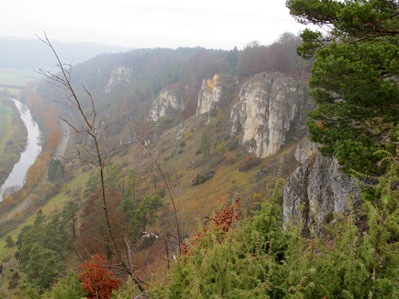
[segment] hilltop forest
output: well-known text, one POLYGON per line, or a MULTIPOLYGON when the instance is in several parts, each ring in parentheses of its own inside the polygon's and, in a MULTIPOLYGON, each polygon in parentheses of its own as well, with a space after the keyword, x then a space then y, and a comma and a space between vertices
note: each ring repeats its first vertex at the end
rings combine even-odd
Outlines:
POLYGON ((399 1, 322 1, 288 0, 286 4, 294 18, 303 23, 317 25, 320 31, 307 29, 298 36, 286 32, 270 45, 251 42, 241 50, 214 50, 201 48, 141 49, 115 54, 103 54, 72 67, 57 57, 57 48, 44 36, 42 40, 58 61, 58 71, 41 70, 44 80, 28 83, 20 97, 30 108, 43 133, 43 150, 27 174, 25 185, 19 190, 6 193, 0 205, 0 295, 6 298, 392 298, 398 297, 399 260, 398 149, 398 54, 399 1), (69 141, 62 159, 57 157, 57 150, 63 140, 69 141))

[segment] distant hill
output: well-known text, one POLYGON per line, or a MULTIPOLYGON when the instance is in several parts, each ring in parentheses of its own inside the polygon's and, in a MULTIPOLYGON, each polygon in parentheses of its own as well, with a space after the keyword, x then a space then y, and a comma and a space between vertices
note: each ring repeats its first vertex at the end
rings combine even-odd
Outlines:
MULTIPOLYGON (((15 68, 50 68, 56 65, 55 59, 49 48, 38 39, 24 39, 4 37, 0 37, 0 67, 15 68)), ((93 57, 103 53, 113 53, 127 51, 130 49, 110 45, 93 43, 82 43, 62 42, 52 41, 52 42, 63 62, 75 64, 85 61, 93 57)))

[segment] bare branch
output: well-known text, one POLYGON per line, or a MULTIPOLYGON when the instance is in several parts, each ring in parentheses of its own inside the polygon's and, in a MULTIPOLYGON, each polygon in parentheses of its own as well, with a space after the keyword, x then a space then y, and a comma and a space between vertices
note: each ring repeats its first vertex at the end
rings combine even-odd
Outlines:
POLYGON ((71 128, 77 133, 79 133, 79 130, 67 120, 63 118, 59 117, 59 119, 63 121, 71 128))
POLYGON ((96 119, 96 111, 92 95, 86 88, 84 84, 82 84, 82 86, 85 91, 89 97, 89 98, 91 102, 91 106, 93 115, 92 124, 94 126, 96 119))
POLYGON ((151 153, 143 140, 139 139, 138 139, 141 144, 148 154, 156 166, 158 170, 161 174, 164 182, 168 191, 173 206, 175 219, 176 228, 179 242, 178 244, 179 250, 179 255, 181 255, 181 245, 182 241, 180 232, 180 228, 177 214, 177 210, 175 202, 171 189, 163 171, 162 170, 159 164, 151 153))
POLYGON ((100 141, 104 135, 107 127, 105 122, 101 120, 96 124, 97 115, 93 98, 90 92, 83 86, 86 93, 90 100, 91 111, 88 115, 84 110, 82 104, 75 91, 71 83, 71 79, 72 65, 63 64, 45 32, 44 33, 44 38, 37 37, 50 48, 57 60, 61 75, 57 75, 47 71, 41 71, 42 74, 56 85, 66 88, 72 94, 66 99, 73 104, 78 111, 83 121, 84 126, 87 130, 80 130, 65 119, 62 119, 74 130, 76 134, 86 134, 94 143, 94 149, 90 150, 80 142, 79 145, 89 157, 88 159, 80 156, 78 151, 78 158, 84 162, 95 167, 99 173, 101 184, 101 196, 107 231, 111 247, 116 255, 125 272, 131 275, 138 288, 142 291, 145 291, 141 281, 133 272, 130 266, 125 263, 115 240, 114 234, 110 223, 109 210, 108 212, 106 189, 104 177, 104 173, 105 167, 112 157, 109 156, 109 152, 106 146, 101 145, 100 141), (90 113, 93 117, 89 120, 90 113), (104 157, 103 151, 107 156, 104 157), (65 66, 69 67, 66 70, 65 66))

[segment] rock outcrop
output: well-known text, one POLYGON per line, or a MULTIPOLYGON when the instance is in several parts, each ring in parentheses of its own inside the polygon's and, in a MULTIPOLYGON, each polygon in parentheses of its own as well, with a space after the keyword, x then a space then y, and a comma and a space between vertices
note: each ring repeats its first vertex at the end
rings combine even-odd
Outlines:
POLYGON ((295 158, 301 165, 305 163, 312 153, 318 148, 318 144, 312 142, 307 138, 306 137, 303 141, 296 145, 295 151, 294 152, 294 156, 295 158))
POLYGON ((125 66, 120 66, 118 67, 113 69, 111 73, 110 77, 105 87, 105 93, 109 94, 121 83, 126 83, 130 82, 131 69, 129 67, 125 66))
POLYGON ((283 206, 284 222, 286 223, 291 220, 301 221, 304 225, 304 230, 305 234, 314 229, 317 235, 321 235, 323 226, 333 220, 333 212, 345 212, 348 208, 348 201, 350 197, 354 206, 357 207, 360 194, 358 189, 348 176, 340 171, 338 163, 335 158, 327 158, 314 151, 303 165, 297 168, 286 183, 283 198, 283 206), (303 208, 301 212, 301 205, 303 208))
POLYGON ((161 90, 159 95, 154 102, 149 114, 148 119, 152 121, 158 121, 161 117, 166 116, 172 116, 178 112, 184 109, 184 90, 180 86, 173 85, 161 90))
POLYGON ((306 128, 305 124, 307 111, 315 107, 314 101, 307 95, 307 88, 304 83, 279 73, 261 73, 254 76, 242 85, 238 98, 233 107, 230 116, 230 135, 234 136, 242 131, 241 143, 243 144, 246 150, 262 158, 276 154, 281 148, 287 142, 301 138, 306 134, 306 128))
POLYGON ((215 117, 218 111, 222 105, 225 105, 231 102, 234 91, 238 83, 238 79, 228 75, 216 75, 211 79, 207 79, 203 80, 201 88, 198 97, 198 101, 196 113, 197 116, 201 114, 208 113, 208 117, 215 117))

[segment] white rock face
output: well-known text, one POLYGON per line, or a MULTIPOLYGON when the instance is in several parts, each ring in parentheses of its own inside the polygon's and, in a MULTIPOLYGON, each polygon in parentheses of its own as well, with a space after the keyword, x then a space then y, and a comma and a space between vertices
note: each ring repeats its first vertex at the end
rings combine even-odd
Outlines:
POLYGON ((125 66, 120 66, 118 67, 113 69, 111 73, 110 78, 107 83, 105 87, 105 93, 109 94, 116 86, 123 82, 126 83, 130 82, 130 78, 131 70, 129 67, 125 66))
POLYGON ((241 141, 249 152, 253 153, 258 157, 262 158, 276 154, 280 149, 289 139, 289 134, 299 136, 291 136, 293 139, 302 137, 306 130, 305 124, 307 111, 314 108, 314 101, 307 96, 307 90, 305 84, 279 73, 262 73, 254 76, 243 85, 240 90, 239 97, 232 110, 230 117, 231 124, 230 135, 236 135, 242 129, 243 135, 241 141))
POLYGON ((207 79, 203 80, 201 88, 198 97, 198 101, 196 113, 197 116, 201 114, 208 113, 210 117, 212 113, 216 114, 217 110, 221 105, 229 103, 232 99, 232 95, 237 84, 238 84, 238 80, 231 76, 225 75, 216 75, 211 79, 207 79))
POLYGON ((334 212, 341 213, 348 209, 348 201, 351 197, 354 206, 358 205, 360 196, 360 192, 356 186, 347 175, 339 171, 339 166, 336 159, 323 157, 320 153, 313 153, 303 165, 297 168, 288 180, 285 186, 283 198, 283 208, 284 222, 286 223, 291 220, 301 221, 308 232, 313 229, 319 235, 322 231, 323 226, 331 221, 334 212), (301 214, 301 206, 303 206, 303 210, 301 214))
POLYGON ((196 113, 198 115, 209 112, 217 106, 215 105, 219 102, 222 92, 222 86, 220 82, 219 78, 216 74, 213 79, 204 79, 202 83, 201 89, 198 96, 198 103, 196 113))
POLYGON ((295 158, 301 165, 305 163, 312 153, 317 150, 318 146, 318 144, 312 142, 308 139, 306 137, 306 139, 298 144, 294 152, 294 156, 295 158))
POLYGON ((166 115, 170 116, 173 112, 180 111, 184 109, 183 94, 182 90, 176 87, 169 87, 162 90, 157 98, 153 104, 149 114, 148 119, 152 121, 158 121, 162 117, 166 115))

